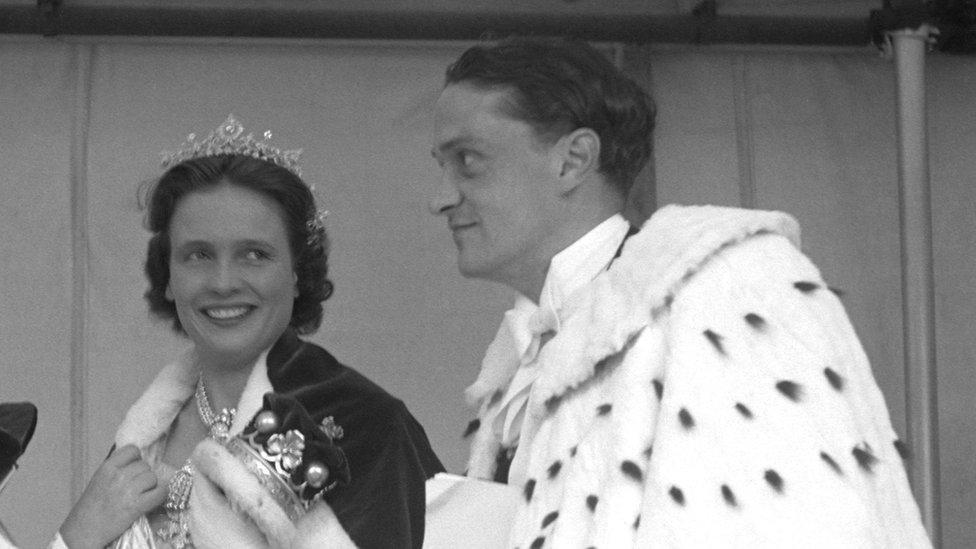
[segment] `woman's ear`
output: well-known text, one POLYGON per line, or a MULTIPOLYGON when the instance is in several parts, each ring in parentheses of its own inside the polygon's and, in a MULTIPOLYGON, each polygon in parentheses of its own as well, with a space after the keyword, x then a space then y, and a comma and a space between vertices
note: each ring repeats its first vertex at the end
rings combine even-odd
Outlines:
POLYGON ((601 145, 599 137, 595 131, 586 127, 581 127, 563 136, 556 145, 561 164, 559 174, 562 184, 562 191, 566 193, 571 191, 598 169, 601 145))

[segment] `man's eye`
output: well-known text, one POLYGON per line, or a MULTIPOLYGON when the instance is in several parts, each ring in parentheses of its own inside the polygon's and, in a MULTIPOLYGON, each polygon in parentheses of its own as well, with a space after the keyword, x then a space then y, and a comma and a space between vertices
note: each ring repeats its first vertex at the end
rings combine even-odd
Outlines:
POLYGON ((261 250, 253 249, 247 251, 245 255, 246 259, 253 261, 256 261, 268 258, 270 255, 261 250))
POLYGON ((186 254, 186 261, 199 261, 207 259, 209 257, 205 252, 198 250, 192 251, 186 254))

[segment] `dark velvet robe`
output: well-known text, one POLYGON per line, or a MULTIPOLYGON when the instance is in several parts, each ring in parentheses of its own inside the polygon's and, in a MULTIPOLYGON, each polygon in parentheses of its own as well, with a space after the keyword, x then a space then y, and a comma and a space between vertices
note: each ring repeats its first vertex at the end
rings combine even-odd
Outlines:
POLYGON ((355 544, 363 549, 422 547, 426 506, 425 481, 444 469, 431 447, 422 427, 409 412, 403 403, 354 370, 340 363, 328 352, 319 346, 300 340, 294 331, 289 328, 271 349, 267 358, 267 372, 274 391, 292 396, 302 403, 317 422, 330 415, 345 433, 336 443, 344 450, 350 467, 351 482, 327 493, 324 497, 355 544))

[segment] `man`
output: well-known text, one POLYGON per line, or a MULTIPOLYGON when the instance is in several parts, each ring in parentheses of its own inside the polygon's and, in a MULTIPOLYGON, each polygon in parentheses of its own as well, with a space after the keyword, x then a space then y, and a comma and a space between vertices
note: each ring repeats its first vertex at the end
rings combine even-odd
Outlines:
POLYGON ((486 353, 481 373, 466 395, 480 410, 468 430, 474 435, 468 475, 518 485, 524 493, 510 537, 511 547, 733 546, 908 547, 929 545, 904 473, 899 442, 865 356, 842 307, 814 267, 797 249, 798 227, 786 214, 711 207, 664 207, 636 231, 620 214, 632 182, 650 155, 655 106, 643 91, 596 51, 580 42, 539 39, 511 39, 468 49, 447 71, 446 84, 435 106, 433 154, 444 174, 430 210, 446 219, 456 245, 461 274, 506 284, 520 294, 486 353))

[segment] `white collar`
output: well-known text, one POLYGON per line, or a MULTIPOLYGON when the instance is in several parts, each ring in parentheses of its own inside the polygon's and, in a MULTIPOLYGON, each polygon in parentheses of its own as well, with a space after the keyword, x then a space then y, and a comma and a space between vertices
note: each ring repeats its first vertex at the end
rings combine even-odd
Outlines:
POLYGON ((515 371, 508 387, 498 406, 496 418, 491 420, 492 429, 500 433, 503 443, 511 446, 519 436, 526 401, 540 370, 533 365, 543 341, 538 336, 548 331, 559 331, 565 304, 569 297, 589 283, 611 262, 629 228, 629 223, 617 213, 600 224, 552 258, 538 307, 524 296, 519 296, 513 309, 507 312, 501 330, 508 328, 515 347, 499 355, 494 352, 486 356, 486 361, 493 360, 494 355, 511 364, 506 369, 515 371))
POLYGON ((518 369, 520 358, 528 352, 533 343, 533 331, 530 323, 541 320, 557 330, 560 326, 564 306, 571 295, 582 288, 601 272, 610 263, 630 226, 628 221, 620 214, 615 214, 602 222, 572 244, 553 257, 540 297, 540 305, 522 294, 517 294, 513 307, 506 312, 498 331, 486 352, 478 378, 465 392, 467 400, 473 404, 492 392, 509 384, 518 369))
MULTIPOLYGON (((619 213, 606 219, 552 258, 540 296, 539 307, 545 309, 555 317, 557 333, 560 326, 560 314, 566 301, 571 295, 594 279, 611 262, 630 226, 628 221, 619 213)), ((528 299, 521 295, 520 299, 528 299)))

